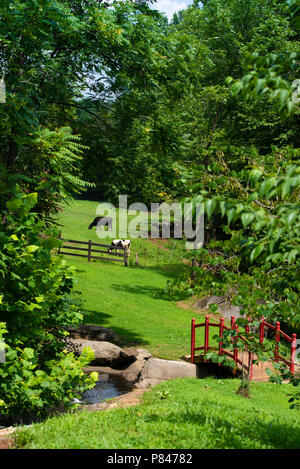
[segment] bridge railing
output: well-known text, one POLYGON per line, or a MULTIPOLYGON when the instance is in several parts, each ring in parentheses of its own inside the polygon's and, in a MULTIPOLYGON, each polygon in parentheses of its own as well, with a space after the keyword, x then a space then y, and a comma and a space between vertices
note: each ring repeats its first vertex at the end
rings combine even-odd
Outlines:
MULTIPOLYGON (((191 364, 195 361, 196 352, 203 352, 204 357, 209 350, 217 352, 219 356, 225 355, 235 360, 236 366, 234 373, 236 373, 238 364, 248 372, 250 368, 250 378, 251 380, 253 370, 252 359, 252 353, 248 351, 248 366, 240 360, 237 347, 234 346, 233 353, 226 350, 223 347, 222 339, 224 330, 233 330, 239 332, 239 329, 234 315, 231 318, 231 323, 230 327, 225 325, 225 319, 222 317, 218 323, 210 322, 209 316, 205 316, 205 322, 196 325, 196 319, 192 319, 191 328, 191 364), (218 347, 212 346, 210 344, 210 328, 219 328, 219 343, 218 347), (204 327, 204 345, 196 348, 196 329, 204 327)), ((289 367, 292 374, 294 374, 296 357, 296 334, 292 334, 292 338, 280 330, 280 322, 276 322, 275 326, 266 322, 264 318, 261 318, 259 329, 259 339, 261 344, 263 344, 265 337, 265 331, 269 329, 275 332, 275 337, 274 358, 276 362, 282 361, 289 367), (281 337, 290 344, 290 358, 288 361, 286 358, 279 354, 279 346, 281 337)), ((250 333, 250 322, 245 326, 245 336, 250 333)), ((239 334, 239 338, 245 341, 248 339, 240 334, 239 334)))
POLYGON ((290 337, 280 329, 280 323, 281 322, 277 321, 275 326, 265 321, 265 318, 262 318, 260 324, 260 343, 263 344, 265 335, 265 330, 270 330, 274 331, 275 335, 275 343, 274 358, 276 362, 282 361, 283 362, 290 367, 291 373, 294 374, 295 369, 296 353, 296 349, 297 335, 293 333, 291 337, 290 337), (291 353, 290 354, 290 360, 287 360, 286 358, 279 354, 279 345, 281 341, 281 337, 290 344, 291 353))

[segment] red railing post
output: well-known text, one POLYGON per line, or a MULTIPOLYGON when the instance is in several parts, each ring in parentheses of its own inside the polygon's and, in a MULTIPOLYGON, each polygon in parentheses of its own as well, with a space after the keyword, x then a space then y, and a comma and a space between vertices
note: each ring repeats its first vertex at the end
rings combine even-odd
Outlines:
POLYGON ((275 361, 278 362, 279 360, 279 352, 280 334, 280 322, 277 321, 276 323, 275 336, 275 340, 276 344, 275 347, 275 361))
POLYGON ((209 316, 206 316, 205 319, 205 337, 204 350, 204 354, 206 354, 208 350, 209 346, 209 316))
MULTIPOLYGON (((248 370, 249 380, 251 381, 253 377, 253 356, 252 352, 248 351, 248 350, 247 346, 246 348, 248 352, 248 370)), ((248 316, 247 318, 248 322, 245 327, 245 331, 247 337, 248 336, 250 335, 250 328, 249 324, 250 320, 248 316)))
MULTIPOLYGON (((235 346, 234 349, 233 358, 236 363, 236 367, 233 372, 234 374, 235 375, 237 371, 237 367, 238 351, 235 346)), ((231 316, 231 329, 237 331, 238 333, 238 328, 235 322, 235 316, 231 316)), ((232 341, 235 342, 235 339, 232 341)))
POLYGON ((291 353, 290 362, 291 360, 290 368, 291 374, 294 375, 295 370, 296 352, 296 348, 297 336, 294 332, 292 335, 291 349, 291 353))
POLYGON ((264 319, 266 318, 262 317, 261 319, 260 328, 260 344, 263 344, 264 340, 264 319))
MULTIPOLYGON (((224 318, 221 318, 220 321, 219 334, 219 338, 221 339, 223 337, 224 323, 224 318)), ((222 347, 222 341, 220 339, 219 345, 219 356, 221 356, 223 352, 222 347)))
POLYGON ((192 319, 191 326, 191 363, 194 363, 195 349, 195 319, 192 319))

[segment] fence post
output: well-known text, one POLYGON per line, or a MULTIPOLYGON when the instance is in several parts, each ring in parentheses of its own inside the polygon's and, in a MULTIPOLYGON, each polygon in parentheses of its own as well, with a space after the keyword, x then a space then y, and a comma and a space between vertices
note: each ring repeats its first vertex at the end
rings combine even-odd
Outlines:
MULTIPOLYGON (((219 336, 220 340, 223 336, 224 324, 224 318, 221 318, 220 321, 219 336)), ((222 350, 222 341, 220 341, 219 344, 219 356, 221 356, 223 351, 222 350)), ((219 366, 221 365, 219 362, 219 366)))
POLYGON ((277 321, 276 323, 275 336, 275 343, 276 341, 275 350, 275 361, 278 362, 279 360, 279 352, 280 334, 280 322, 277 321))
MULTIPOLYGON (((253 356, 252 352, 250 352, 247 348, 248 354, 248 376, 250 381, 252 380, 253 376, 253 356)), ((249 336, 250 332, 249 319, 247 316, 248 322, 245 327, 245 330, 246 336, 249 336)))
MULTIPOLYGON (((58 239, 61 240, 61 231, 59 231, 58 239)), ((60 255, 60 245, 58 248, 58 255, 60 255)))
MULTIPOLYGON (((238 351, 237 349, 234 345, 234 349, 233 356, 234 360, 236 363, 236 367, 233 372, 235 376, 237 371, 237 367, 238 351)), ((235 322, 235 316, 231 316, 231 329, 236 331, 237 333, 238 331, 238 330, 237 326, 235 322)), ((232 340, 235 342, 235 339, 232 340)))
POLYGON ((209 346, 209 316, 206 316, 205 319, 205 338, 204 353, 206 354, 208 350, 209 346))
POLYGON ((138 254, 136 251, 136 266, 140 265, 139 264, 138 258, 138 254))
POLYGON ((291 374, 294 375, 295 368, 296 354, 296 342, 297 336, 294 332, 292 335, 291 350, 291 356, 290 358, 291 364, 290 366, 291 374))
POLYGON ((125 246, 124 253, 124 263, 127 268, 128 265, 128 257, 127 250, 127 246, 125 246))
POLYGON ((195 319, 192 319, 191 326, 191 363, 194 363, 195 347, 195 319))
POLYGON ((260 344, 263 344, 264 340, 264 319, 266 318, 262 317, 261 319, 260 328, 260 344))
POLYGON ((93 241, 89 240, 88 249, 88 262, 90 262, 91 258, 91 252, 92 242, 93 241))

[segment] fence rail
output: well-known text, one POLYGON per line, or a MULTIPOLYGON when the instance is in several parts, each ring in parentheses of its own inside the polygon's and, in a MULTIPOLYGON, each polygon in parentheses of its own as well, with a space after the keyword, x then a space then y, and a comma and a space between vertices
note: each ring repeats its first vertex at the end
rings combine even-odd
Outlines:
POLYGON ((61 231, 58 237, 62 242, 62 246, 58 247, 58 255, 67 255, 79 257, 87 258, 89 262, 93 259, 106 260, 120 263, 124 263, 125 266, 128 266, 128 251, 127 247, 118 247, 114 248, 110 245, 95 243, 90 240, 88 241, 81 241, 61 238, 61 231), (95 253, 100 253, 105 254, 110 257, 97 256, 93 255, 95 253), (87 246, 88 247, 80 247, 74 246, 71 244, 75 244, 87 246), (70 251, 74 251, 72 250, 88 253, 86 254, 81 254, 70 251), (104 250, 95 249, 94 246, 98 248, 99 247, 103 247, 107 249, 104 250), (108 249, 114 249, 118 252, 108 252, 108 249), (120 255, 118 251, 123 252, 120 255))
MULTIPOLYGON (((195 352, 199 351, 203 352, 204 360, 205 361, 205 356, 209 350, 215 350, 220 356, 225 355, 233 359, 236 364, 236 369, 233 371, 236 373, 238 364, 250 373, 250 379, 252 379, 253 367, 253 357, 251 352, 248 352, 249 356, 248 365, 245 365, 239 358, 238 353, 238 349, 234 348, 232 353, 223 349, 222 339, 224 330, 233 330, 237 332, 239 338, 245 341, 248 339, 239 333, 239 329, 234 316, 231 317, 231 327, 226 326, 224 318, 221 318, 219 323, 210 322, 209 316, 206 316, 204 323, 196 324, 195 319, 192 319, 191 328, 191 363, 194 363, 196 354, 195 352), (219 347, 213 347, 209 345, 210 331, 210 327, 219 329, 219 347), (204 326, 204 346, 196 347, 196 329, 204 326)), ((289 368, 293 375, 295 371, 296 353, 296 344, 297 338, 296 334, 292 334, 292 338, 280 330, 280 322, 276 322, 276 326, 267 323, 262 316, 260 323, 259 330, 259 336, 260 344, 264 344, 265 334, 265 330, 270 329, 275 333, 275 337, 274 358, 275 362, 283 361, 289 368), (288 361, 286 358, 279 354, 279 346, 281 337, 290 344, 290 358, 288 361)), ((250 325, 245 326, 245 336, 249 335, 250 329, 250 325)))

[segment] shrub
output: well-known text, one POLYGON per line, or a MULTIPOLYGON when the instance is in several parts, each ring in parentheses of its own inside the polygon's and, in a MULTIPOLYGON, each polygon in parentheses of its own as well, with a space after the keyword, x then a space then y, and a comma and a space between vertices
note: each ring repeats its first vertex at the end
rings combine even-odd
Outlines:
MULTIPOLYGON (((81 368, 91 361, 94 356, 91 349, 85 349, 79 358, 75 358, 73 354, 65 351, 58 353, 53 360, 43 363, 43 369, 40 368, 39 357, 34 349, 26 347, 11 347, 5 344, 5 362, 0 365, 0 411, 3 417, 14 417, 18 421, 36 418, 44 415, 48 409, 68 408, 72 407, 72 400, 85 390, 94 386, 97 374, 93 373, 89 376, 84 374, 81 368)), ((7 332, 4 323, 0 323, 0 340, 3 340, 3 335, 7 332)))
POLYGON ((81 368, 92 360, 92 351, 86 351, 79 359, 64 351, 65 344, 63 340, 66 334, 64 326, 80 322, 82 317, 78 305, 78 301, 73 292, 73 271, 61 259, 51 256, 51 250, 58 245, 59 241, 51 236, 51 232, 47 230, 48 238, 39 236, 43 229, 43 224, 31 210, 37 202, 37 194, 20 194, 17 187, 14 197, 11 197, 2 213, 2 223, 0 223, 0 301, 1 320, 0 341, 5 333, 6 362, 0 364, 0 412, 6 417, 27 416, 33 412, 41 414, 49 407, 69 404, 73 396, 94 384, 96 376, 86 377, 81 368))

